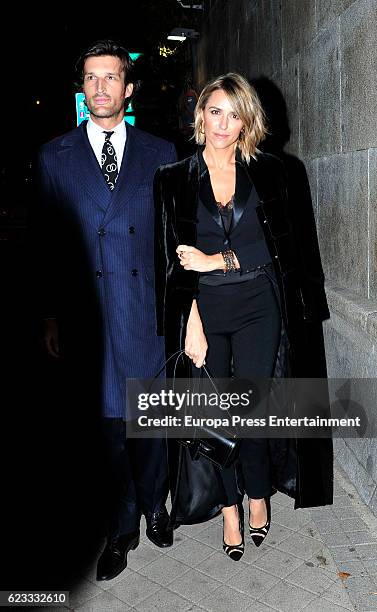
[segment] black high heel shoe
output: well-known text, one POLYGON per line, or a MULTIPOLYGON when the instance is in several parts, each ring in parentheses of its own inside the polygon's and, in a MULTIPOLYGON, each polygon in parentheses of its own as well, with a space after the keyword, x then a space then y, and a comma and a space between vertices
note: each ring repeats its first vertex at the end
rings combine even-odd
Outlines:
POLYGON ((242 557, 244 553, 244 512, 242 504, 237 504, 238 513, 239 517, 239 528, 241 536, 241 543, 238 545, 226 545, 223 535, 223 550, 231 559, 235 561, 239 561, 242 557))
POLYGON ((270 498, 265 498, 266 507, 267 513, 267 520, 264 526, 257 528, 250 526, 250 516, 249 519, 249 533, 254 544, 258 547, 261 545, 267 535, 270 528, 271 521, 271 517, 270 498))

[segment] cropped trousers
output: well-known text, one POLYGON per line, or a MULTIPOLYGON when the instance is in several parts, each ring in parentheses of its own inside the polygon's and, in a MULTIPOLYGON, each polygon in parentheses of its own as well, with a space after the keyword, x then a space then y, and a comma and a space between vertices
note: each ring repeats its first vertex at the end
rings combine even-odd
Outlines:
MULTIPOLYGON (((281 323, 281 313, 272 281, 266 273, 262 273, 254 279, 234 284, 212 286, 201 284, 197 303, 208 344, 206 363, 209 371, 214 378, 227 378, 231 376, 241 379, 262 378, 272 378, 280 339, 281 323)), ((225 506, 229 506, 237 503, 244 494, 253 499, 268 497, 272 494, 268 441, 264 438, 241 439, 238 461, 229 468, 220 470, 226 494, 225 506)), ((198 375, 198 369, 194 368, 194 376, 198 375)))

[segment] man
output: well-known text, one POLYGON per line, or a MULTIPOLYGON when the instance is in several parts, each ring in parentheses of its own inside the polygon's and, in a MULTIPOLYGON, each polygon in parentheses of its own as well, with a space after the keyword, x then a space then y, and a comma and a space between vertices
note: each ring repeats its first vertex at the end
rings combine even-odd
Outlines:
POLYGON ((107 462, 105 476, 110 484, 108 492, 108 540, 97 566, 97 580, 110 580, 127 566, 127 553, 139 545, 141 513, 146 516, 148 538, 159 547, 172 546, 172 530, 167 530, 168 516, 165 506, 168 486, 165 440, 126 440, 126 378, 152 378, 159 370, 164 360, 163 340, 155 335, 153 272, 153 177, 158 166, 176 161, 174 146, 124 123, 125 106, 133 93, 132 66, 128 51, 111 40, 96 42, 82 54, 76 66, 90 116, 89 120, 67 134, 43 146, 40 155, 41 192, 47 221, 45 262, 48 266, 45 305, 45 344, 50 355, 72 360, 82 385, 81 371, 84 365, 91 371, 91 386, 99 383, 107 462))

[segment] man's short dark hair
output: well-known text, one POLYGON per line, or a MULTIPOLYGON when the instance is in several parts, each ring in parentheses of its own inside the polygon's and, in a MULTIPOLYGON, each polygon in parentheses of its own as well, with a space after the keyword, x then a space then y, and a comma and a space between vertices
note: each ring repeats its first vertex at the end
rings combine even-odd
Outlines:
POLYGON ((86 59, 90 57, 109 56, 117 57, 121 60, 123 67, 125 84, 132 83, 136 84, 133 75, 134 64, 128 51, 119 43, 108 39, 104 39, 91 44, 80 56, 75 65, 76 77, 76 85, 77 89, 81 90, 83 85, 84 73, 84 66, 86 59))

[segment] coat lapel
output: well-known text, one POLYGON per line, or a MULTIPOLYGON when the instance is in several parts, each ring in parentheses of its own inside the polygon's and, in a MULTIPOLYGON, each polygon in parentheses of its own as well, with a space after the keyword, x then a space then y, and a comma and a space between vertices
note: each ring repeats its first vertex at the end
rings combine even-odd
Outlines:
POLYGON ((202 184, 200 186, 200 198, 201 202, 205 207, 213 219, 222 230, 223 226, 220 213, 215 199, 209 173, 206 173, 201 180, 202 180, 202 184))
POLYGON ((180 182, 177 186, 179 190, 175 203, 177 218, 178 221, 182 221, 197 222, 197 216, 199 189, 199 162, 197 154, 195 154, 184 161, 183 172, 180 182))
MULTIPOLYGON (((272 175, 276 179, 271 181, 271 172, 270 165, 263 162, 263 157, 260 161, 252 159, 249 165, 245 167, 255 185, 259 201, 259 205, 256 210, 261 223, 267 222, 269 231, 273 238, 284 235, 288 235, 289 231, 289 225, 286 208, 285 201, 284 183, 278 184, 276 177, 276 172, 272 175)), ((271 171, 274 172, 274 166, 271 171)))
MULTIPOLYGON (((243 165, 240 161, 240 157, 236 155, 236 188, 234 198, 234 203, 232 223, 229 234, 231 233, 238 224, 246 208, 252 186, 252 182, 249 175, 243 170, 243 165)), ((202 153, 198 151, 198 158, 199 168, 205 170, 200 174, 200 178, 205 177, 200 187, 201 201, 218 226, 223 230, 223 224, 219 210, 217 205, 212 186, 209 173, 204 163, 201 159, 202 153)))
POLYGON ((254 185, 258 195, 258 198, 261 204, 271 199, 276 199, 276 185, 274 185, 274 181, 269 181, 264 171, 264 165, 261 161, 251 158, 249 164, 241 162, 250 180, 254 185))
POLYGON ((194 155, 180 162, 180 169, 174 187, 174 200, 173 205, 175 210, 176 226, 176 236, 177 244, 195 245, 197 237, 197 215, 199 191, 199 163, 197 154, 194 155))
MULTIPOLYGON (((200 174, 199 152, 182 162, 182 174, 176 185, 175 205, 177 222, 178 237, 181 244, 194 244, 191 227, 187 222, 197 222, 197 214, 200 174)), ((240 166, 239 171, 244 170, 242 179, 237 182, 237 201, 235 215, 235 220, 232 226, 232 231, 239 223, 245 210, 250 194, 250 189, 256 189, 257 198, 265 211, 270 213, 270 217, 280 212, 282 207, 276 205, 278 195, 274 181, 269 181, 268 173, 263 164, 263 160, 256 160, 252 158, 249 165, 237 157, 237 161, 240 166)), ((216 223, 222 227, 221 219, 217 220, 217 214, 220 218, 215 202, 209 210, 216 223), (216 208, 216 217, 214 207, 216 208)))
POLYGON ((69 153, 72 172, 77 178, 78 183, 99 206, 104 211, 108 208, 112 195, 103 176, 99 165, 88 139, 86 131, 86 122, 83 122, 77 129, 67 135, 61 144, 61 150, 59 154, 62 158, 63 163, 63 156, 69 153))
POLYGON ((153 157, 154 149, 145 146, 138 141, 134 134, 132 129, 127 126, 127 137, 121 166, 115 188, 112 193, 112 197, 103 222, 107 222, 116 215, 120 208, 124 207, 132 198, 134 194, 142 182, 146 182, 143 169, 149 162, 149 157, 153 157))
POLYGON ((236 162, 236 188, 234 200, 233 216, 230 231, 231 234, 235 228, 238 224, 244 212, 248 202, 251 190, 253 186, 249 176, 244 170, 242 165, 238 162, 236 162))

